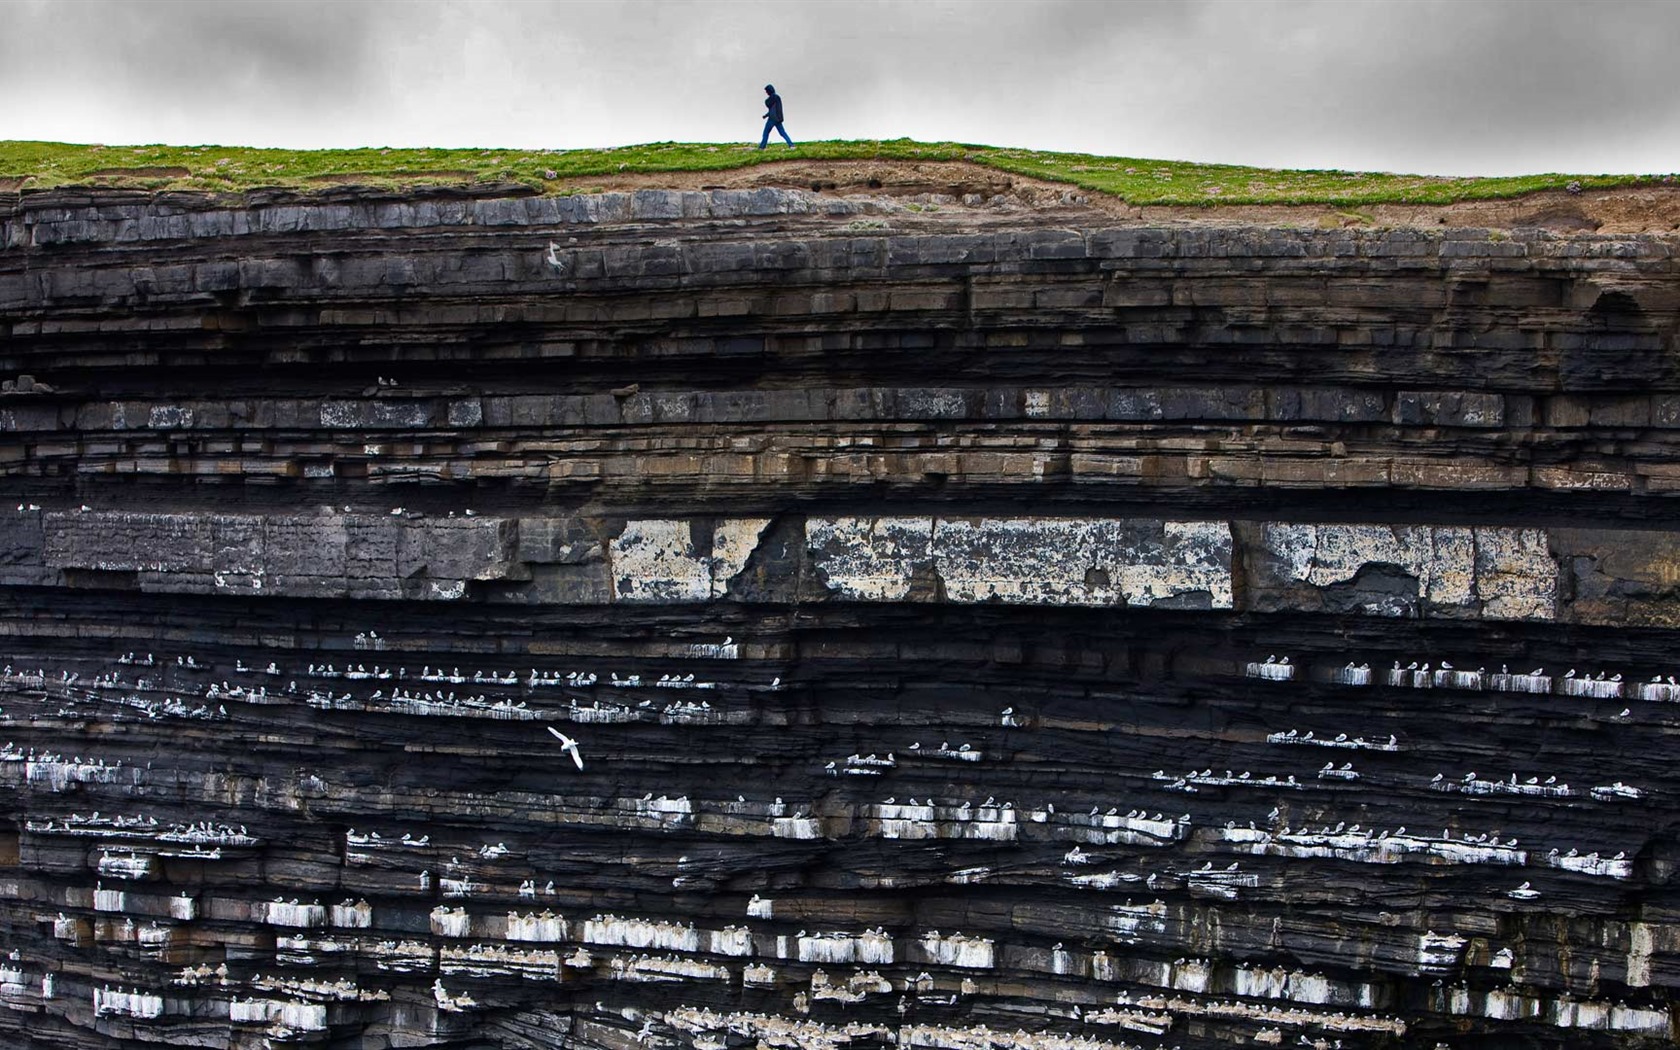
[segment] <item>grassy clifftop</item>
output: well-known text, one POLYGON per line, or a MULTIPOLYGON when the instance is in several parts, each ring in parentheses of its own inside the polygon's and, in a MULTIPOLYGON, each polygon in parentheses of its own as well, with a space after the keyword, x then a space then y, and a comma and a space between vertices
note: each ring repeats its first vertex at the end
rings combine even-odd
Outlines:
POLYGON ((29 188, 81 185, 234 192, 264 187, 315 188, 343 182, 395 186, 514 180, 556 192, 576 192, 578 179, 634 173, 723 171, 796 157, 803 161, 965 161, 1024 176, 1066 183, 1147 205, 1444 203, 1512 197, 1576 183, 1592 188, 1654 183, 1660 176, 1543 174, 1506 177, 1464 178, 1335 171, 1285 170, 901 140, 804 142, 792 153, 778 147, 761 152, 748 145, 663 143, 600 149, 541 151, 462 149, 361 149, 311 151, 212 146, 110 146, 0 140, 0 183, 29 188))

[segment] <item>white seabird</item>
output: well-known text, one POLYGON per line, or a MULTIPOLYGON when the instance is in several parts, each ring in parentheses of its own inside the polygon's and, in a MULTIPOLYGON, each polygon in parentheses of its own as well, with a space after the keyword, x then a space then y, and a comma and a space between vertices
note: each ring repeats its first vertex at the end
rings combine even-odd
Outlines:
POLYGON ((579 770, 585 767, 576 741, 552 727, 545 727, 550 734, 560 741, 563 751, 568 753, 579 770))

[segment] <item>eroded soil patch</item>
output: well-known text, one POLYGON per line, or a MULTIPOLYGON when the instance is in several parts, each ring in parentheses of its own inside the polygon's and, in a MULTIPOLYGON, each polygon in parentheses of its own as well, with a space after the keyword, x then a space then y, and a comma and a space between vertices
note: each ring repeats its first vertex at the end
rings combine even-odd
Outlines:
POLYGON ((147 178, 186 178, 191 176, 191 171, 185 167, 171 166, 143 166, 139 167, 117 167, 98 169, 88 173, 88 177, 97 178, 124 178, 128 177, 147 178))
POLYGON ((386 183, 396 180, 457 180, 470 181, 475 173, 465 170, 436 170, 432 171, 407 171, 399 173, 383 172, 342 172, 307 176, 305 181, 315 184, 328 185, 349 185, 386 183))
POLYGON ((573 192, 621 191, 646 188, 695 190, 779 187, 827 193, 893 199, 933 197, 948 208, 1012 206, 1095 209, 1115 219, 1150 224, 1282 225, 1317 227, 1433 227, 1542 228, 1557 232, 1662 233, 1680 229, 1680 186, 1627 187, 1580 192, 1546 191, 1509 199, 1470 201, 1441 205, 1392 204, 1349 206, 1317 204, 1291 205, 1144 206, 1068 184, 1026 177, 970 162, 810 161, 791 159, 744 168, 716 171, 611 174, 558 180, 551 185, 573 192))

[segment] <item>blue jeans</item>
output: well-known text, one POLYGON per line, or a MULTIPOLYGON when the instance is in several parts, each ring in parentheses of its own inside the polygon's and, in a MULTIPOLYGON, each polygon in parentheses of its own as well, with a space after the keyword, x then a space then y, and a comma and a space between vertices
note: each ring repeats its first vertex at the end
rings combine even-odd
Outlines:
POLYGON ((779 133, 790 148, 795 144, 787 134, 781 122, 773 122, 767 118, 759 149, 766 148, 772 129, 779 133))

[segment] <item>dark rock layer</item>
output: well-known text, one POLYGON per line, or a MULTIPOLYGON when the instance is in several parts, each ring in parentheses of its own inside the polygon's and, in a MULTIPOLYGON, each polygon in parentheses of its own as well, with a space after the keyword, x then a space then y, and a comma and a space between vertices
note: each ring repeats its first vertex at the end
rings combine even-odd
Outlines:
POLYGON ((26 194, 0 226, 1 630, 0 1039, 26 1047, 807 1047, 1630 1046, 1670 1042, 1680 973, 1676 643, 1680 638, 1680 386, 1676 239, 1471 230, 1312 231, 1253 227, 1114 227, 1093 211, 898 206, 767 190, 553 198, 485 196, 200 199, 26 194))

